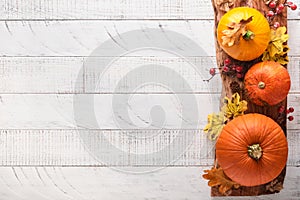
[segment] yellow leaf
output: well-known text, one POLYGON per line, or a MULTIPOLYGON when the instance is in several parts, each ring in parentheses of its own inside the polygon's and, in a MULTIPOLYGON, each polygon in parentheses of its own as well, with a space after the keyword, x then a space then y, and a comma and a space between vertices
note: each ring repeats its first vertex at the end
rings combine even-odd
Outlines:
POLYGON ((265 61, 274 61, 278 62, 283 65, 288 63, 288 58, 286 54, 285 48, 289 49, 288 48, 288 46, 283 44, 288 40, 289 36, 290 35, 286 34, 286 27, 282 26, 284 27, 280 27, 275 30, 271 30, 271 39, 266 51, 267 52, 264 52, 262 60, 265 61))
POLYGON ((213 113, 208 115, 208 124, 205 126, 204 131, 204 132, 208 133, 208 137, 210 140, 214 140, 218 137, 222 130, 224 126, 224 113, 220 112, 221 113, 215 114, 213 113))
POLYGON ((237 189, 238 188, 241 186, 237 183, 229 179, 224 173, 223 169, 221 168, 214 168, 214 167, 210 170, 204 170, 205 174, 202 175, 204 179, 205 179, 209 180, 208 185, 211 187, 215 186, 219 186, 219 191, 221 194, 225 194, 230 190, 233 188, 237 189))
POLYGON ((240 97, 241 96, 237 93, 234 93, 236 94, 233 94, 231 99, 230 99, 227 97, 225 97, 225 104, 222 109, 227 119, 231 119, 239 116, 244 114, 244 110, 245 112, 247 109, 247 101, 243 100, 241 102, 240 97))

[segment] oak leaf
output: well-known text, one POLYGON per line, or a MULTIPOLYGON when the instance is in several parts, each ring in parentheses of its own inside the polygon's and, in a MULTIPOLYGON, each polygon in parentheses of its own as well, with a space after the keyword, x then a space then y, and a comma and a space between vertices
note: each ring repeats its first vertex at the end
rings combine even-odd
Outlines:
POLYGON ((208 186, 212 187, 217 186, 219 186, 219 192, 224 195, 226 195, 232 188, 238 189, 240 186, 241 185, 229 179, 225 174, 222 168, 213 168, 209 170, 204 170, 205 174, 202 175, 204 179, 210 180, 208 182, 208 186))
POLYGON ((252 21, 253 16, 252 16, 245 20, 243 19, 238 23, 232 22, 227 25, 228 29, 221 32, 223 33, 222 40, 222 44, 223 46, 227 45, 230 47, 234 45, 235 44, 239 44, 240 38, 245 35, 246 35, 247 32, 246 25, 252 21))

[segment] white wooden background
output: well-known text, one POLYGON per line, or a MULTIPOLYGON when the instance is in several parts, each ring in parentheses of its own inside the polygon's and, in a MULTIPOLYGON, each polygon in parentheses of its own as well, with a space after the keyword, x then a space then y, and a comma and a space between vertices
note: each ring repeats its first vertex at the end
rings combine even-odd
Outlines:
MULTIPOLYGON (((59 200, 70 199, 209 199, 210 189, 201 177, 203 170, 209 168, 213 163, 213 143, 207 140, 201 129, 205 123, 207 113, 218 110, 218 99, 221 88, 220 79, 216 77, 207 84, 202 80, 209 78, 208 69, 214 67, 215 59, 213 29, 213 10, 209 0, 30 0, 1 0, 0 5, 0 163, 0 200, 39 199, 59 200), (116 91, 117 83, 130 72, 144 65, 165 66, 177 73, 162 73, 158 67, 151 72, 158 78, 148 85, 139 85, 147 75, 142 73, 134 79, 126 80, 116 91), (97 64, 102 67, 112 60, 109 66, 108 75, 101 77, 101 87, 96 87, 98 83, 97 69, 84 65, 93 51, 107 41, 114 42, 118 49, 108 47, 100 54, 97 64), (79 115, 79 123, 74 117, 78 111, 74 108, 75 100, 83 98, 94 98, 94 110, 99 126, 95 126, 85 119, 86 115, 79 115), (188 54, 178 55, 153 48, 130 52, 121 56, 117 56, 120 49, 130 49, 133 43, 138 44, 145 42, 150 45, 157 42, 147 30, 156 30, 165 50, 184 53, 188 50, 188 54), (172 31, 188 38, 205 50, 201 53, 188 44, 168 38, 167 31, 172 31), (199 113, 199 120, 185 119, 186 114, 194 111, 195 107, 183 104, 179 101, 181 97, 186 100, 195 98, 199 113), (131 110, 130 121, 121 125, 117 123, 123 110, 131 110), (145 34, 133 41, 127 41, 123 36, 130 31, 145 34), (153 110, 163 115, 164 125, 155 126, 156 120, 151 114, 153 110), (193 70, 187 61, 201 64, 200 76, 193 70), (185 84, 173 82, 175 75, 182 77, 190 86, 191 90, 187 89, 185 84), (115 155, 109 151, 109 145, 116 147, 122 153, 115 155), (157 84, 164 76, 169 89, 157 84), (118 101, 112 106, 113 99, 128 98, 128 101, 118 101), (189 126, 182 127, 183 120, 189 122, 189 126), (131 90, 132 85, 141 86, 136 90, 131 90), (106 145, 99 145, 98 141, 105 141, 106 145), (159 154, 165 148, 166 152, 159 154)), ((300 39, 300 9, 288 14, 290 57, 289 71, 292 77, 292 86, 287 105, 295 107, 295 120, 288 123, 289 158, 284 191, 278 194, 251 199, 300 199, 299 186, 300 175, 298 167, 300 163, 300 39)), ((82 103, 79 114, 87 110, 89 105, 82 103)), ((300 6, 300 0, 294 2, 300 6)))

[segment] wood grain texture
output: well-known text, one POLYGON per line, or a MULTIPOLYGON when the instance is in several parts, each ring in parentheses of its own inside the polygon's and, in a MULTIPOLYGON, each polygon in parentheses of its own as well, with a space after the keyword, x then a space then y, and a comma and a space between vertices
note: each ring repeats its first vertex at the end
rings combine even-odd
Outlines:
MULTIPOLYGON (((213 10, 211 6, 210 1, 206 0, 196 1, 198 0, 179 0, 175 1, 167 0, 146 0, 142 1, 136 0, 112 0, 108 1, 102 0, 103 1, 91 0, 87 1, 77 0, 67 0, 61 1, 51 0, 47 1, 43 0, 28 0, 25 2, 21 0, 9 1, 11 0, 3 0, 0 5, 1 20, 20 20, 37 19, 41 20, 74 19, 120 19, 124 20, 129 19, 189 19, 213 19, 213 10)), ((289 13, 289 18, 295 19, 299 19, 298 11, 289 13)), ((295 3, 299 4, 299 0, 294 0, 295 3)))
MULTIPOLYGON (((85 95, 81 94, 77 95, 67 94, 7 94, 1 95, 0 102, 0 127, 3 129, 82 129, 86 128, 99 129, 141 129, 145 128, 158 129, 162 128, 170 129, 183 128, 183 122, 189 122, 184 128, 194 128, 205 127, 207 114, 218 111, 219 107, 219 94, 210 95, 206 94, 113 94, 98 94, 94 95, 90 94, 85 95), (186 104, 177 97, 185 97, 193 99, 195 98, 197 102, 197 106, 186 104), (74 99, 81 97, 84 99, 78 103, 80 109, 75 111, 79 114, 76 122, 74 111, 74 99), (199 118, 195 117, 194 119, 185 118, 184 112, 193 112, 197 109, 199 118), (85 111, 92 108, 94 109, 89 111, 94 112, 96 117, 97 123, 89 120, 93 115, 85 111), (84 100, 90 97, 94 97, 94 106, 88 105, 89 101, 84 100), (112 103, 115 98, 115 104, 112 103)), ((300 130, 300 119, 299 112, 300 108, 299 93, 289 94, 288 101, 288 107, 294 106, 295 112, 291 114, 295 117, 294 121, 288 123, 288 129, 300 130)))
MULTIPOLYGON (((182 21, 178 20, 164 21, 141 21, 137 20, 127 21, 108 21, 98 20, 94 21, 85 20, 81 21, 0 21, 1 34, 0 43, 0 56, 88 56, 97 48, 102 48, 100 56, 110 56, 117 57, 124 54, 135 55, 143 55, 150 56, 152 51, 165 55, 161 52, 173 52, 183 57, 194 56, 215 56, 214 34, 214 24, 213 20, 196 20, 182 21), (146 47, 150 50, 145 51, 146 47)), ((300 20, 289 20, 288 24, 290 37, 289 43, 291 48, 289 56, 299 56, 300 49, 299 44, 299 38, 297 34, 300 30, 300 20)))
MULTIPOLYGON (((169 130, 165 129, 159 130, 69 130, 2 130, 0 132, 0 139, 1 143, 0 154, 0 166, 109 166, 117 169, 121 166, 134 166, 138 167, 147 166, 155 166, 158 168, 170 166, 212 166, 214 158, 214 142, 208 140, 206 134, 199 130, 185 130, 181 129, 175 130, 169 130)), ((300 149, 299 145, 300 139, 300 135, 298 130, 290 130, 288 134, 289 155, 287 165, 290 166, 300 166, 300 149)))
MULTIPOLYGON (((216 197, 212 198, 209 195, 209 188, 206 180, 202 179, 201 175, 206 167, 171 167, 148 173, 134 174, 122 173, 122 171, 116 171, 110 168, 84 167, 74 167, 70 168, 66 167, 0 167, 0 185, 2 189, 0 193, 1 200, 26 200, 33 199, 50 200, 54 199, 61 200, 84 200, 105 199, 117 199, 121 198, 125 200, 140 199, 148 199, 181 200, 187 199, 192 200, 208 200, 212 199, 214 200, 225 199, 216 197)), ((259 200, 279 200, 283 199, 294 200, 299 199, 299 187, 298 183, 299 175, 299 168, 293 167, 287 167, 287 178, 281 193, 253 198, 259 200)), ((248 197, 226 197, 226 199, 233 200, 248 200, 252 198, 248 197)), ((153 171, 153 168, 147 166, 146 170, 153 171)))
MULTIPOLYGON (((248 101, 246 113, 257 113, 262 114, 269 117, 275 121, 281 128, 285 135, 287 136, 287 114, 288 113, 284 112, 282 118, 278 117, 278 106, 283 106, 286 111, 287 107, 287 100, 286 96, 278 105, 269 105, 259 106, 255 103, 248 100, 250 99, 245 88, 243 86, 243 80, 239 79, 236 77, 231 77, 223 73, 221 73, 222 83, 222 91, 221 98, 228 97, 232 97, 233 94, 237 92, 246 100, 248 101), (236 84, 238 88, 242 88, 238 91, 230 86, 236 84)), ((252 186, 247 187, 243 186, 236 189, 235 188, 231 190, 230 196, 254 196, 270 194, 280 192, 281 189, 277 189, 273 190, 268 189, 268 183, 252 186)), ((238 1, 233 1, 232 9, 242 7, 244 6, 253 8, 257 10, 261 13, 265 13, 269 12, 270 8, 265 1, 257 1, 253 0, 245 1, 240 1, 236 0, 238 1)), ((221 72, 226 58, 232 59, 230 55, 234 57, 221 46, 220 42, 217 42, 219 39, 217 34, 214 34, 216 42, 216 51, 217 65, 221 72)), ((215 23, 215 32, 220 30, 216 30, 218 29, 223 17, 227 14, 225 10, 220 6, 218 1, 212 0, 212 4, 214 9, 215 23)), ((287 27, 287 9, 284 9, 280 15, 276 15, 267 22, 267 28, 276 22, 282 26, 287 27)), ((239 60, 243 60, 238 64, 243 67, 246 72, 254 65, 261 62, 261 56, 259 57, 251 58, 251 60, 245 60, 237 58, 235 59, 239 60)), ((280 173, 277 177, 273 177, 279 188, 282 188, 285 177, 286 171, 284 167, 280 173)), ((224 196, 221 191, 216 187, 212 187, 211 192, 211 196, 224 196)), ((251 48, 250 44, 240 47, 240 51, 243 51, 243 49, 251 48)), ((227 168, 221 165, 216 158, 215 161, 217 166, 227 168)), ((240 14, 241 21, 246 15, 247 11, 244 12, 246 13, 240 14)), ((287 2, 285 1, 278 1, 279 4, 287 2)), ((236 12, 234 15, 239 16, 236 12)), ((251 31, 255 32, 254 29, 251 31)))
POLYGON ((83 82, 84 74, 83 76, 83 71, 80 71, 83 65, 83 58, 61 57, 52 58, 52 57, 43 58, 35 57, 1 57, 0 60, 0 93, 82 93, 84 85, 83 82))
MULTIPOLYGON (((187 59, 178 57, 158 56, 153 57, 151 56, 127 56, 118 58, 106 57, 101 57, 97 58, 98 66, 104 68, 111 59, 115 60, 109 64, 109 70, 105 71, 101 77, 94 66, 82 68, 88 57, 0 57, 0 94, 50 94, 99 93, 107 94, 110 93, 184 93, 220 93, 222 90, 220 77, 216 76, 207 83, 202 81, 210 78, 209 69, 216 66, 215 57, 190 57, 187 59), (170 71, 164 71, 157 67, 147 68, 150 70, 140 69, 147 65, 159 66, 168 68, 170 71), (134 77, 127 76, 127 72, 139 69, 139 72, 134 77), (164 84, 173 91, 171 91, 159 84, 163 76, 164 84), (198 63, 200 67, 196 68, 192 67, 191 63, 198 63), (152 80, 147 80, 143 79, 151 73, 152 80), (174 78, 182 76, 180 81, 174 81, 174 78), (132 86, 139 86, 138 89, 132 86)), ((290 62, 288 68, 292 80, 290 93, 300 93, 300 57, 290 57, 290 62)))
POLYGON ((0 127, 3 129, 150 129, 159 129, 164 128, 168 129, 177 128, 197 129, 204 126, 207 121, 206 117, 210 113, 218 110, 219 94, 212 95, 208 94, 131 94, 34 94, 11 94, 1 95, 0 108, 0 127))

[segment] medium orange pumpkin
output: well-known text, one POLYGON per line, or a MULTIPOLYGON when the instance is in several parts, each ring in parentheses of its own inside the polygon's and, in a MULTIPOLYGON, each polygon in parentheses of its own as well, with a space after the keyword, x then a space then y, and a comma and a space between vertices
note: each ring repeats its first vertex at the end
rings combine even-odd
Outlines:
POLYGON ((264 61, 266 62, 261 62, 254 65, 249 69, 245 76, 244 82, 246 91, 251 101, 257 105, 262 106, 266 104, 271 105, 275 105, 279 103, 285 99, 288 94, 290 87, 291 83, 289 74, 287 70, 282 66, 278 63, 273 61, 264 61))
POLYGON ((247 114, 236 118, 229 122, 223 129, 216 143, 216 158, 218 163, 223 169, 226 175, 234 181, 245 186, 252 186, 264 184, 272 180, 278 176, 286 165, 288 150, 287 141, 283 131, 282 130, 279 125, 270 118, 260 114, 247 114))
POLYGON ((224 15, 222 17, 219 22, 217 30, 217 39, 220 45, 225 52, 229 55, 235 59, 243 61, 249 61, 254 59, 258 57, 263 54, 267 47, 270 40, 270 29, 269 24, 266 18, 257 10, 253 8, 245 7, 239 7, 231 10, 224 15), (225 35, 224 32, 232 30, 230 26, 232 24, 238 24, 244 20, 250 19, 252 16, 252 20, 247 24, 245 28, 246 32, 243 37, 239 37, 237 43, 231 46, 222 43, 224 42, 222 38, 225 35))

